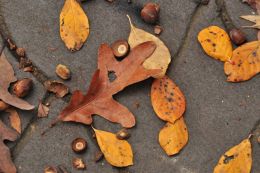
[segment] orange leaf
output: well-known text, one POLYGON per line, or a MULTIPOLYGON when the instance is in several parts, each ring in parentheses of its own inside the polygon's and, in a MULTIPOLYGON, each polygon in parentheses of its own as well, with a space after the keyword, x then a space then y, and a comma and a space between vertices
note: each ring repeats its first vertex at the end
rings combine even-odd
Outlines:
POLYGON ((158 117, 165 121, 167 121, 173 123, 182 116, 185 111, 186 104, 184 95, 181 91, 176 85, 169 77, 166 76, 160 79, 155 79, 152 85, 151 92, 151 99, 153 108, 156 113, 158 117))
POLYGON ((224 66, 224 70, 226 74, 228 76, 227 80, 231 82, 239 82, 248 80, 260 72, 260 42, 258 41, 254 41, 252 42, 246 43, 234 50, 233 55, 230 61, 225 62, 224 66))

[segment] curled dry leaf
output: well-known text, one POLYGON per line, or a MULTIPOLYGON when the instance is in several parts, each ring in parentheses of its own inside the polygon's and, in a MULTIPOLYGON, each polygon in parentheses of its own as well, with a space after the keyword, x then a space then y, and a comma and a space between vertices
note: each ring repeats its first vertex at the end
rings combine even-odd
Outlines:
POLYGON ((198 40, 206 53, 213 58, 214 58, 221 61, 227 61, 231 58, 233 47, 232 49, 232 44, 228 35, 224 30, 217 26, 211 26, 202 30, 198 35, 198 40))
POLYGON ((252 165, 252 153, 251 144, 249 139, 245 139, 239 144, 235 146, 229 150, 223 155, 221 157, 217 165, 214 170, 214 173, 240 173, 238 172, 245 173, 250 173, 252 165))
POLYGON ((60 34, 61 38, 64 42, 67 48, 72 51, 79 50, 82 46, 86 40, 89 34, 89 23, 87 15, 85 13, 77 0, 66 0, 63 8, 60 15, 60 34))
POLYGON ((47 81, 44 84, 45 88, 50 92, 52 92, 56 94, 56 96, 61 98, 68 94, 69 93, 69 89, 64 83, 57 81, 49 81, 51 80, 47 81))
POLYGON ((254 41, 252 42, 246 43, 234 50, 233 55, 230 61, 226 62, 225 61, 224 68, 225 73, 228 77, 227 80, 231 82, 239 82, 248 80, 260 72, 260 42, 258 41, 254 41))
POLYGON ((40 118, 44 117, 47 117, 49 113, 49 107, 48 107, 41 102, 40 101, 38 108, 38 115, 37 113, 38 117, 42 117, 40 118))
POLYGON ((115 59, 112 49, 106 44, 102 44, 99 49, 98 58, 98 70, 94 74, 89 88, 85 96, 81 91, 75 91, 73 94, 70 102, 60 114, 56 122, 60 121, 68 121, 79 122, 85 124, 91 124, 93 120, 92 119, 92 115, 96 114, 101 116, 106 119, 112 122, 119 123, 124 127, 129 128, 135 126, 135 119, 133 114, 125 107, 113 99, 113 95, 124 89, 127 86, 138 82, 146 79, 153 75, 157 74, 161 72, 161 70, 148 70, 143 67, 142 64, 155 50, 156 46, 153 42, 145 42, 132 49, 132 50, 128 56, 120 62, 115 59), (115 80, 111 81, 108 76, 110 71, 115 74, 115 80))
POLYGON ((0 99, 6 103, 13 106, 23 110, 30 110, 34 109, 34 106, 23 100, 9 93, 8 90, 10 83, 17 81, 17 80, 14 74, 14 71, 11 65, 7 60, 6 57, 2 51, 2 53, 0 57, 0 72, 1 76, 0 81, 0 99))
POLYGON ((7 173, 16 173, 16 168, 13 162, 12 161, 10 151, 9 149, 4 143, 5 140, 11 141, 15 141, 18 137, 19 136, 17 132, 16 131, 5 126, 5 125, 0 119, 0 157, 0 172, 7 173))
POLYGON ((118 167, 124 167, 128 166, 133 165, 133 154, 131 146, 126 140, 121 140, 117 139, 116 135, 112 133, 95 129, 94 129, 97 139, 98 144, 101 150, 104 155, 105 159, 112 165, 118 167))
POLYGON ((244 16, 239 16, 242 18, 251 22, 256 23, 254 25, 250 26, 244 26, 242 27, 251 28, 255 28, 260 29, 260 15, 246 15, 244 16))
POLYGON ((11 114, 9 116, 10 124, 19 134, 21 134, 21 128, 22 130, 21 125, 21 120, 19 115, 17 111, 13 108, 10 108, 5 111, 11 114))
POLYGON ((180 152, 181 149, 187 144, 188 140, 188 131, 183 117, 182 117, 176 121, 175 122, 174 124, 168 122, 161 130, 159 134, 159 142, 161 146, 164 150, 169 156, 174 155, 180 152))
POLYGON ((142 43, 148 41, 154 41, 157 47, 155 51, 149 58, 144 61, 143 66, 147 69, 160 69, 162 70, 161 73, 154 75, 153 76, 153 77, 158 78, 163 77, 165 74, 169 64, 171 61, 171 56, 169 50, 163 41, 162 41, 157 37, 143 30, 138 28, 133 25, 129 16, 128 16, 131 28, 131 29, 128 40, 130 47, 132 48, 142 43))
POLYGON ((152 85, 151 90, 151 100, 153 108, 158 117, 163 120, 169 122, 173 123, 182 116, 185 111, 186 104, 185 99, 185 97, 179 88, 169 77, 166 76, 160 79, 155 79, 152 85))

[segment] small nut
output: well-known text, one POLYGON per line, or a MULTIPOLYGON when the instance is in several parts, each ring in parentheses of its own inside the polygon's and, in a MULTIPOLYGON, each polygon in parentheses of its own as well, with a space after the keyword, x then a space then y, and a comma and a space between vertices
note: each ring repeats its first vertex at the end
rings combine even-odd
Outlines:
POLYGON ((103 157, 104 156, 102 152, 101 151, 97 151, 95 154, 94 161, 96 162, 100 161, 103 157))
POLYGON ((25 79, 20 80, 15 83, 13 88, 13 92, 16 96, 21 98, 27 96, 30 90, 32 89, 33 83, 32 79, 27 78, 23 78, 25 79))
POLYGON ((49 166, 44 169, 44 173, 58 173, 57 169, 55 168, 57 167, 49 166))
POLYGON ((70 71, 67 66, 60 64, 56 66, 56 74, 61 78, 65 80, 69 79, 71 75, 70 71))
POLYGON ((86 140, 85 140, 82 138, 77 138, 73 140, 71 144, 72 150, 77 153, 79 153, 84 152, 87 148, 87 144, 86 140))
POLYGON ((24 57, 25 55, 25 49, 23 48, 17 48, 16 50, 16 54, 21 57, 24 57))
POLYGON ((117 132, 116 137, 121 140, 127 139, 131 136, 130 135, 127 130, 128 129, 121 129, 121 130, 117 132))
POLYGON ((234 44, 239 45, 243 44, 246 40, 245 34, 240 30, 236 28, 232 29, 229 33, 229 35, 234 44))
POLYGON ((159 17, 160 6, 158 4, 149 2, 150 3, 145 4, 142 10, 141 11, 141 17, 145 22, 150 24, 154 24, 158 21, 159 17))
POLYGON ((82 170, 86 169, 86 165, 85 164, 81 158, 74 158, 73 161, 73 167, 79 170, 82 170))
POLYGON ((161 26, 157 25, 154 27, 154 32, 156 35, 160 35, 162 33, 163 29, 161 26))
POLYGON ((9 109, 9 105, 1 100, 0 101, 0 111, 3 111, 7 109, 8 107, 9 109))
POLYGON ((125 40, 118 40, 114 42, 111 47, 112 47, 113 53, 117 58, 124 58, 129 53, 130 49, 130 47, 127 41, 125 40))

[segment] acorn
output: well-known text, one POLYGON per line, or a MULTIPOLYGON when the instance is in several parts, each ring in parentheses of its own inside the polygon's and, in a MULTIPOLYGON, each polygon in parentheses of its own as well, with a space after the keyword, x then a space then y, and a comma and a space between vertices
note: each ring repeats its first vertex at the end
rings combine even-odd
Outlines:
POLYGON ((125 40, 118 40, 114 42, 111 47, 112 47, 113 53, 115 56, 115 57, 119 58, 123 58, 126 57, 130 50, 130 47, 127 41, 125 40))
POLYGON ((79 169, 77 170, 82 170, 86 169, 86 166, 84 162, 81 158, 74 158, 72 163, 74 168, 79 169))
POLYGON ((6 103, 1 100, 0 101, 0 111, 3 111, 7 109, 8 107, 9 109, 9 104, 6 103))
POLYGON ((55 168, 57 167, 49 166, 44 169, 44 173, 58 173, 57 169, 55 168))
POLYGON ((87 148, 87 144, 86 140, 85 140, 82 138, 77 138, 73 140, 71 144, 72 150, 76 153, 80 153, 84 152, 87 148))
POLYGON ((141 11, 141 17, 145 22, 150 24, 154 24, 158 21, 159 17, 159 14, 160 8, 159 4, 148 2, 150 3, 145 4, 142 10, 141 11))
POLYGON ((64 65, 60 64, 59 63, 56 67, 56 74, 62 79, 66 80, 70 78, 71 77, 71 73, 68 67, 64 65))
POLYGON ((130 135, 127 130, 128 129, 121 129, 121 130, 117 132, 116 137, 121 140, 124 140, 129 138, 130 136, 130 135))
POLYGON ((15 83, 13 88, 13 92, 16 96, 21 98, 27 96, 32 88, 33 84, 33 83, 32 79, 27 78, 23 78, 25 79, 20 80, 15 83))
POLYGON ((230 29, 229 35, 231 39, 234 44, 239 45, 243 44, 246 40, 246 36, 245 35, 240 29, 234 28, 231 30, 230 29))

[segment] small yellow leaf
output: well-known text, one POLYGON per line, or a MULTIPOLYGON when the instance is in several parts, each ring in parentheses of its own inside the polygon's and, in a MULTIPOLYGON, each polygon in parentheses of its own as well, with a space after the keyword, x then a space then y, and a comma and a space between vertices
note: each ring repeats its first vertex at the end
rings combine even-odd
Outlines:
POLYGON ((89 22, 87 17, 85 13, 77 0, 66 0, 63 8, 60 15, 60 34, 61 38, 64 42, 67 48, 72 51, 79 50, 83 45, 87 38, 89 34, 89 22))
POLYGON ((258 41, 254 41, 252 42, 246 43, 234 50, 233 55, 230 61, 225 62, 224 67, 225 74, 228 76, 227 81, 234 82, 238 82, 245 81, 250 79, 260 72, 260 42, 258 41))
POLYGON ((116 135, 112 133, 95 129, 94 130, 97 138, 98 144, 101 150, 104 155, 105 159, 112 165, 118 167, 124 167, 128 166, 133 165, 133 154, 131 146, 126 140, 121 140, 117 139, 116 135))
POLYGON ((188 140, 188 131, 183 117, 182 117, 176 121, 175 122, 174 124, 168 122, 161 130, 159 134, 159 142, 161 146, 167 154, 168 155, 174 155, 180 152, 181 149, 187 144, 188 140))
POLYGON ((155 79, 152 85, 151 90, 151 100, 153 108, 158 117, 163 120, 166 121, 173 123, 182 116, 185 111, 186 106, 185 97, 182 92, 179 88, 169 77, 165 76, 164 77, 159 79, 155 79))
POLYGON ((157 47, 154 53, 147 59, 145 61, 143 64, 143 66, 147 69, 160 69, 163 71, 162 72, 152 77, 158 78, 163 77, 165 74, 169 64, 171 61, 171 56, 169 50, 165 44, 157 37, 143 30, 138 28, 133 25, 129 16, 128 16, 131 28, 131 31, 128 40, 130 47, 132 48, 138 45, 147 41, 152 41, 156 43, 157 47))
POLYGON ((231 58, 232 54, 232 50, 233 50, 231 42, 229 37, 227 33, 222 29, 216 26, 210 26, 210 27, 203 29, 198 35, 198 40, 206 53, 213 58, 214 58, 221 61, 227 61, 231 58))
POLYGON ((223 155, 221 157, 217 165, 214 170, 214 173, 250 173, 251 168, 252 164, 252 154, 251 144, 249 140, 250 139, 245 139, 239 144, 235 146, 228 151, 223 155))

